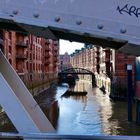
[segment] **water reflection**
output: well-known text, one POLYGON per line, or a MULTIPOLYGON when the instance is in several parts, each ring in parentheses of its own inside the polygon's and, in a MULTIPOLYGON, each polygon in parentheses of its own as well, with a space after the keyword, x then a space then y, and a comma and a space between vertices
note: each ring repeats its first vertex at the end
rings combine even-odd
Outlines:
POLYGON ((44 113, 47 117, 54 127, 55 128, 57 128, 58 119, 59 115, 59 108, 58 101, 57 99, 61 97, 66 91, 68 87, 67 85, 62 85, 59 87, 60 86, 56 87, 55 86, 50 88, 46 91, 44 91, 44 92, 40 94, 35 98, 39 105, 43 111, 44 113))
POLYGON ((73 89, 76 91, 80 89, 80 91, 83 90, 89 91, 88 92, 87 96, 71 96, 68 98, 64 98, 64 97, 58 100, 58 101, 60 108, 58 124, 57 128, 57 132, 61 134, 66 134, 95 135, 139 135, 140 127, 134 123, 136 122, 128 123, 127 118, 127 102, 115 102, 111 101, 108 95, 104 95, 102 91, 101 91, 97 88, 92 89, 91 84, 85 81, 81 81, 75 86, 78 86, 73 89))

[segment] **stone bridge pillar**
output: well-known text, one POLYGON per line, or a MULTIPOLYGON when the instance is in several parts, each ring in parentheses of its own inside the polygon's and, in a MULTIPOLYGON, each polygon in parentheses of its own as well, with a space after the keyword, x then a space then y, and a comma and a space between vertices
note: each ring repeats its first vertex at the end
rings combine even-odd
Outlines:
POLYGON ((96 85, 96 79, 94 74, 92 74, 92 87, 95 87, 96 85))

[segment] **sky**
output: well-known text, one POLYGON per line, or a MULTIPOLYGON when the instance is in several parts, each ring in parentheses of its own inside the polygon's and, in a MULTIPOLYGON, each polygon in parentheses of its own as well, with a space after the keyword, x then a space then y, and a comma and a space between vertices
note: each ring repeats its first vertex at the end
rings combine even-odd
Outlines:
POLYGON ((60 40, 60 54, 64 54, 66 51, 68 54, 72 54, 76 49, 80 49, 84 47, 84 44, 82 43, 72 42, 64 40, 60 40))

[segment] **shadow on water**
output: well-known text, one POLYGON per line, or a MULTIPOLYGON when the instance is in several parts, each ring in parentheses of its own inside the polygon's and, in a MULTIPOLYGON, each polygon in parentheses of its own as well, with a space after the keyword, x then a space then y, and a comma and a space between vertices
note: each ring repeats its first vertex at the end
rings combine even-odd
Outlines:
MULTIPOLYGON (((87 95, 87 91, 84 89, 80 90, 82 89, 79 89, 79 86, 75 85, 69 85, 69 89, 65 92, 66 93, 62 95, 62 97, 66 97, 75 96, 86 96, 87 95), (77 87, 78 87, 78 88, 77 89, 77 87)), ((84 87, 83 84, 82 87, 84 87)))
POLYGON ((57 87, 53 87, 55 86, 52 87, 38 95, 38 96, 35 97, 35 99, 39 105, 46 116, 47 117, 54 127, 55 128, 57 127, 59 112, 59 107, 58 102, 55 97, 56 97, 57 91, 57 87))

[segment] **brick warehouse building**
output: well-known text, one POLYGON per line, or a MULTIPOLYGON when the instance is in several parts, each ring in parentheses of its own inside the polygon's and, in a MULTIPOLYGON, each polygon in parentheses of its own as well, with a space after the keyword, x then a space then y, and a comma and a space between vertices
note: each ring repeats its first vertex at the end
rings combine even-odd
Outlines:
POLYGON ((42 84, 46 84, 46 86, 50 86, 48 85, 55 80, 56 80, 58 71, 58 66, 59 46, 59 42, 48 39, 47 40, 42 38, 37 37, 32 35, 28 35, 21 33, 18 32, 0 30, 0 47, 8 60, 12 66, 16 71, 21 78, 28 87, 29 89, 32 88, 42 85, 42 84))
POLYGON ((123 92, 123 94, 126 94, 127 90, 127 72, 126 68, 127 64, 131 64, 133 68, 133 74, 132 72, 133 78, 133 82, 134 80, 134 70, 135 60, 135 56, 130 55, 126 55, 113 49, 107 48, 103 48, 99 46, 91 45, 85 45, 85 47, 80 50, 76 50, 71 56, 71 58, 70 60, 73 67, 78 67, 87 69, 95 73, 98 80, 97 81, 98 86, 101 87, 104 85, 104 86, 108 86, 107 88, 110 93, 110 89, 109 88, 111 87, 113 91, 118 92, 114 94, 118 94, 120 93, 119 90, 123 92))
POLYGON ((65 54, 59 56, 59 72, 60 72, 66 69, 71 68, 70 57, 70 56, 66 51, 65 54))

